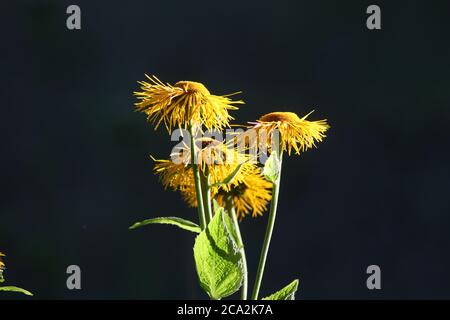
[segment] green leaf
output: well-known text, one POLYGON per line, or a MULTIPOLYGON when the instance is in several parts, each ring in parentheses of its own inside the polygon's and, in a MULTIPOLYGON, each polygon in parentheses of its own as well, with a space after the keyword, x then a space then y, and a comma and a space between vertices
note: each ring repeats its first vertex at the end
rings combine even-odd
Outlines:
POLYGON ((298 288, 299 281, 296 279, 288 285, 284 287, 284 288, 269 296, 262 299, 263 300, 295 300, 295 294, 298 288))
POLYGON ((242 258, 238 251, 239 249, 234 238, 234 233, 232 230, 233 223, 223 208, 215 205, 217 210, 213 218, 206 229, 197 236, 194 247, 194 256, 198 275, 201 287, 207 292, 211 299, 220 299, 228 296, 236 292, 241 287, 244 275, 242 258))
POLYGON ((272 152, 270 156, 266 161, 263 170, 263 174, 265 178, 269 181, 275 183, 278 177, 280 170, 280 162, 276 152, 272 152))
POLYGON ((238 165, 225 179, 220 182, 215 183, 210 186, 211 187, 215 187, 228 184, 232 182, 237 175, 244 164, 246 162, 243 162, 238 165))
POLYGON ((177 226, 182 229, 197 233, 200 233, 201 229, 198 225, 193 222, 177 217, 159 217, 155 218, 149 219, 139 222, 138 222, 129 227, 129 229, 135 229, 146 225, 153 224, 168 224, 177 226))
POLYGON ((33 296, 34 295, 30 292, 24 289, 18 287, 12 286, 2 286, 4 287, 0 287, 0 291, 4 291, 17 292, 22 293, 29 296, 33 296))
POLYGON ((224 210, 224 208, 223 208, 218 204, 217 200, 213 198, 212 200, 213 206, 213 210, 214 214, 222 212, 222 210, 224 210))
MULTIPOLYGON (((233 222, 229 215, 226 217, 229 219, 224 219, 224 226, 229 234, 237 245, 238 243, 237 239, 238 239, 237 231, 233 222)), ((213 199, 213 206, 214 214, 221 214, 227 211, 225 208, 221 207, 215 199, 213 199)), ((243 247, 238 246, 238 249, 241 249, 243 247)), ((228 214, 232 214, 230 213, 228 212, 228 214)))

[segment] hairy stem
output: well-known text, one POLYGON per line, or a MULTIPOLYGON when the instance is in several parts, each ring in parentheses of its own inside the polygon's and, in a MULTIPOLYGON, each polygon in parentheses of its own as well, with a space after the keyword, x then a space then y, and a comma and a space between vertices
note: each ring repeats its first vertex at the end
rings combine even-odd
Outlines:
POLYGON ((204 174, 200 172, 200 179, 202 192, 203 204, 204 207, 206 220, 207 224, 212 220, 212 216, 213 216, 212 212, 211 197, 211 189, 209 185, 209 170, 210 169, 206 168, 206 174, 204 174))
POLYGON ((270 243, 273 231, 276 217, 278 200, 280 183, 281 178, 282 156, 282 152, 280 147, 279 156, 279 167, 278 176, 275 182, 273 182, 272 199, 269 214, 269 219, 265 234, 263 245, 261 253, 255 282, 252 294, 252 300, 257 300, 258 298, 264 272, 266 262, 268 254, 270 243))
POLYGON ((191 125, 189 126, 190 142, 191 164, 193 169, 193 171, 195 188, 198 206, 198 211, 200 226, 203 231, 207 225, 206 219, 203 199, 199 168, 197 162, 197 153, 194 134, 193 126, 191 125))
POLYGON ((240 230, 239 224, 234 206, 232 197, 228 196, 226 200, 226 208, 231 216, 236 230, 237 238, 237 243, 240 249, 240 254, 243 261, 243 274, 244 272, 243 283, 241 289, 241 300, 247 300, 248 282, 248 273, 246 256, 243 242, 240 230))

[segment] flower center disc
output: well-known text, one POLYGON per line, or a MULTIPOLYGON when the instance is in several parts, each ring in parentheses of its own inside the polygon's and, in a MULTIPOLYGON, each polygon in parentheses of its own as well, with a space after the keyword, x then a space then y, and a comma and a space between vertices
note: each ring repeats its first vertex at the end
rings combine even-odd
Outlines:
POLYGON ((259 121, 266 122, 300 122, 301 120, 295 113, 291 112, 273 112, 262 116, 259 120, 259 121))
POLYGON ((210 93, 206 87, 202 84, 198 82, 188 81, 179 81, 173 86, 184 89, 187 93, 200 93, 204 95, 209 95, 210 93))

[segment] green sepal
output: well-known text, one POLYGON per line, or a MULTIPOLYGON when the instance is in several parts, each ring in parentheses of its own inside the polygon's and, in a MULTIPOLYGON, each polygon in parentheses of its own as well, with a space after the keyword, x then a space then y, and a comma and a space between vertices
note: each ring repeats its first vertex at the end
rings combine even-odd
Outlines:
POLYGON ((272 152, 268 159, 266 161, 264 165, 263 172, 264 177, 269 181, 273 183, 275 183, 278 178, 280 170, 280 162, 279 158, 276 153, 277 152, 272 152))

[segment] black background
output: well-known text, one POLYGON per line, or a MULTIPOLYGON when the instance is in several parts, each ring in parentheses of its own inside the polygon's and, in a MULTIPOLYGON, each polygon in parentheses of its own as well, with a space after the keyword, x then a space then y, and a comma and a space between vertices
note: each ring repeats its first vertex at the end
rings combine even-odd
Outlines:
MULTIPOLYGON (((28 288, 39 298, 193 298, 207 298, 198 286, 192 255, 194 235, 169 226, 153 226, 134 231, 126 230, 132 222, 153 216, 174 215, 195 220, 195 211, 186 207, 177 193, 165 192, 152 172, 151 154, 160 158, 167 157, 173 144, 164 130, 154 131, 142 114, 133 112, 134 92, 145 73, 154 74, 164 81, 190 80, 204 82, 213 93, 224 94, 241 90, 246 105, 233 114, 239 124, 251 121, 272 110, 293 111, 301 115, 315 109, 312 119, 327 118, 332 126, 324 143, 316 150, 285 159, 278 218, 261 293, 267 295, 298 277, 300 281, 298 299, 363 298, 450 298, 450 226, 449 117, 449 5, 443 1, 233 1, 3 1, 0 7, 0 94, 2 107, 0 197, 0 251, 7 253, 7 283, 28 288), (82 291, 68 291, 65 285, 67 265, 78 264, 82 270, 82 291), (66 7, 72 3, 82 7, 82 31, 71 31, 66 28, 66 7), (366 268, 375 263, 382 269, 382 291, 369 291, 366 287, 366 268), (371 31, 366 28, 366 7, 378 3, 382 11, 382 30, 371 31)), ((252 283, 268 215, 242 221, 252 283)))

